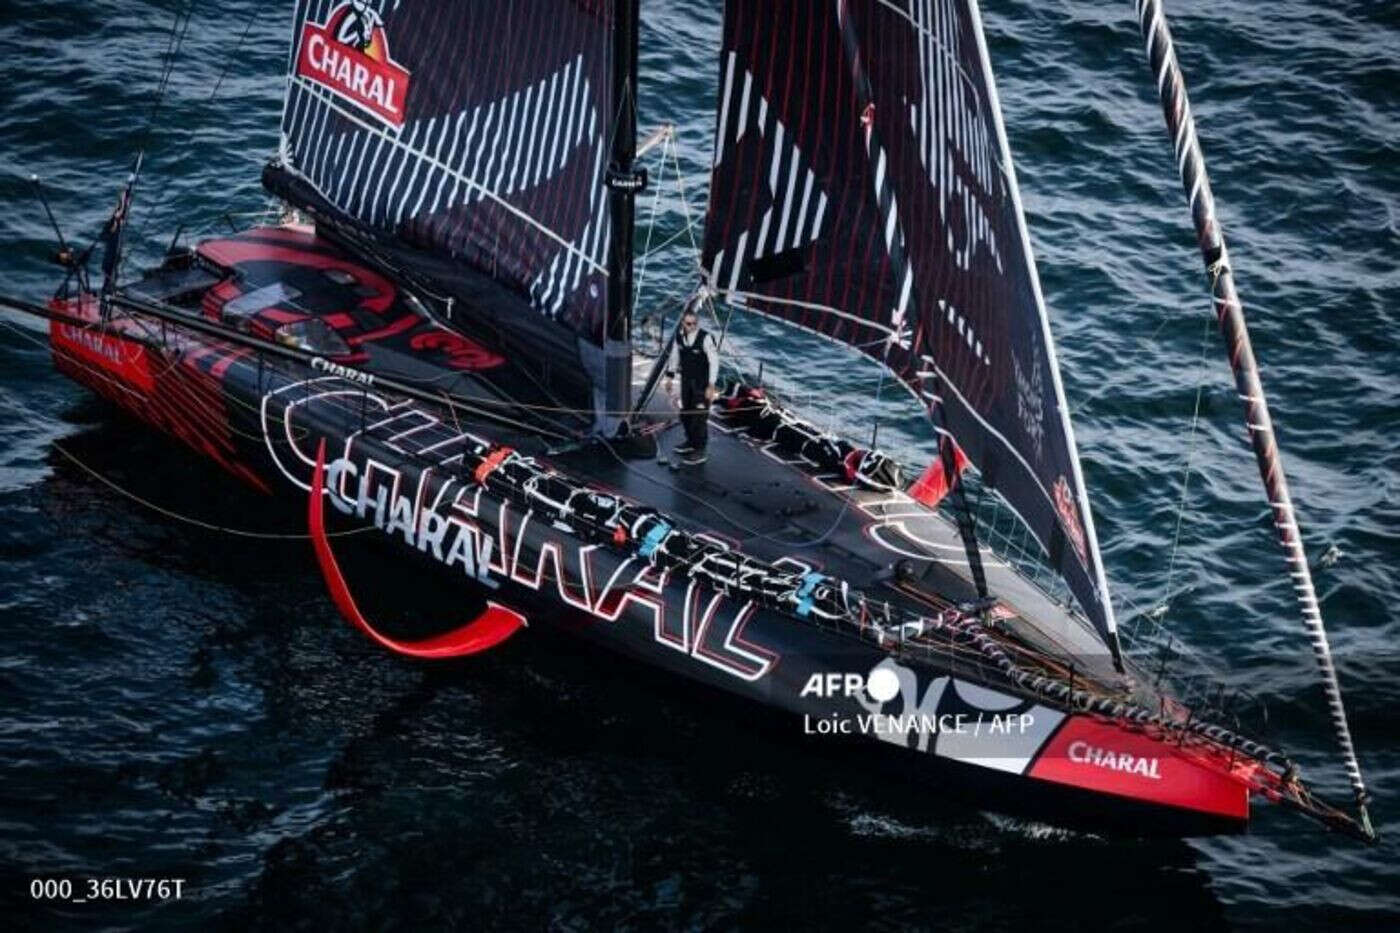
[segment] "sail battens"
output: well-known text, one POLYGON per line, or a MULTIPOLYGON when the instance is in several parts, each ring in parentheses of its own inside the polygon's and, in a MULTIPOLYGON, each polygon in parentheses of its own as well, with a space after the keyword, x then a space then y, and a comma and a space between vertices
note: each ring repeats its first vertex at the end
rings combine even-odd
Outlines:
MULTIPOLYGON (((406 205, 401 198, 395 198, 395 190, 406 166, 412 163, 416 170, 425 167, 440 174, 443 181, 449 178, 468 189, 466 200, 488 200, 556 242, 563 249, 574 254, 592 270, 606 275, 606 268, 600 257, 583 249, 509 201, 493 187, 462 171, 453 168, 425 150, 414 145, 414 134, 407 140, 395 138, 392 134, 371 125, 340 105, 319 87, 306 82, 307 93, 324 96, 326 109, 336 111, 377 140, 376 155, 366 163, 362 151, 359 168, 345 180, 352 189, 359 188, 359 199, 351 203, 357 212, 367 213, 370 223, 396 204, 401 211, 406 205), (389 157, 380 171, 374 173, 374 163, 380 161, 378 153, 386 143, 397 160, 389 157), (374 184, 358 185, 356 181, 366 167, 376 176, 374 184), (385 183, 392 173, 394 179, 387 197, 383 196, 385 183)), ((310 170, 303 176, 322 195, 333 201, 338 200, 319 183, 320 172, 310 170)))
POLYGON ((496 0, 447 5, 421 0, 369 3, 356 0, 301 0, 297 8, 282 125, 281 162, 268 176, 275 193, 293 197, 304 190, 342 215, 339 219, 485 274, 529 299, 538 310, 589 341, 601 344, 605 319, 607 199, 600 197, 614 107, 610 89, 614 14, 613 0, 496 0), (282 170, 298 181, 278 182, 282 170))
POLYGON ((719 61, 716 143, 702 267, 716 291, 751 308, 849 345, 886 365, 954 437, 984 478, 1030 529, 1111 651, 1116 651, 1115 627, 1062 388, 975 3, 969 0, 842 0, 828 5, 788 0, 728 0, 719 61))

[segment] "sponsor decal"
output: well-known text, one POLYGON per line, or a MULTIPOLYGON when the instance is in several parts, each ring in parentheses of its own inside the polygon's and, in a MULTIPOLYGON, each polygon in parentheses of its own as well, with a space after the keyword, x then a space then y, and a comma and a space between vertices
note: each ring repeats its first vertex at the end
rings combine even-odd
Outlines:
POLYGON ((1067 752, 1070 761, 1138 775, 1160 781, 1159 764, 1161 760, 1157 757, 1136 756, 1126 752, 1119 752, 1095 746, 1083 741, 1074 741, 1069 746, 1067 752))
POLYGON ((1018 417, 1022 428, 1033 447, 1035 455, 1034 459, 1038 462, 1041 458, 1044 434, 1044 418, 1043 403, 1044 395, 1042 371, 1039 356, 1035 357, 1029 377, 1022 368, 1017 355, 1012 355, 1018 417))
POLYGON ((61 348, 74 357, 101 370, 114 373, 124 382, 148 394, 154 390, 155 383, 145 348, 99 331, 56 321, 51 332, 55 348, 61 348))
POLYGON ((1060 519, 1061 525, 1072 544, 1081 564, 1087 567, 1087 551, 1085 537, 1078 509, 1068 482, 1062 474, 1055 481, 1053 488, 1055 507, 1060 519))
MULTIPOLYGON (((294 487, 310 491, 303 467, 315 464, 308 447, 323 429, 309 411, 351 396, 381 417, 344 440, 344 452, 326 464, 324 489, 333 509, 370 523, 387 536, 476 582, 515 598, 524 592, 551 593, 560 607, 572 607, 602 623, 632 622, 649 626, 655 643, 689 656, 699 663, 748 682, 767 676, 781 656, 751 639, 746 630, 758 611, 753 602, 710 591, 693 578, 685 588, 674 587, 670 571, 654 567, 641 554, 619 555, 597 545, 583 543, 567 524, 489 496, 481 483, 461 475, 462 450, 485 448, 487 440, 450 428, 434 415, 402 404, 392 406, 376 393, 348 388, 313 391, 314 383, 291 383, 264 395, 260 421, 271 460, 294 487), (438 466, 407 470, 401 458, 386 462, 357 446, 418 439, 420 453, 433 453, 438 466)), ((322 360, 316 367, 332 373, 337 364, 322 360)))
POLYGON ((390 486, 372 483, 373 470, 367 469, 362 473, 354 463, 342 457, 331 462, 326 469, 326 486, 334 491, 330 497, 332 505, 343 514, 365 519, 371 515, 374 526, 389 535, 401 534, 405 543, 450 568, 459 565, 466 575, 491 588, 499 587, 500 583, 489 574, 494 539, 481 533, 476 526, 449 519, 432 508, 419 509, 408 496, 392 495, 390 486), (348 481, 357 479, 355 496, 341 494, 348 481))
POLYGON ((373 375, 363 371, 335 363, 318 356, 311 360, 311 368, 358 383, 365 385, 373 385, 375 381, 373 375))
POLYGON ((1223 766, 1213 767, 1179 753, 1172 742, 1145 732, 1131 732, 1112 722, 1081 715, 1070 716, 1041 751, 1029 771, 1031 777, 1147 802, 1241 819, 1248 814, 1248 789, 1223 766))
POLYGON ((394 128, 401 128, 405 119, 405 104, 410 85, 411 73, 392 59, 383 22, 378 12, 365 4, 344 3, 332 10, 324 23, 307 22, 303 29, 295 75, 315 82, 394 128))

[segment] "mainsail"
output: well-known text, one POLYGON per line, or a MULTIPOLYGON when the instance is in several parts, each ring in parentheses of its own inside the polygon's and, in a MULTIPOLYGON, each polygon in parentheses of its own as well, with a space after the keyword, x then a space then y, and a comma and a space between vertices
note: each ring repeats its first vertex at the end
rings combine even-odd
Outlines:
POLYGON ((296 14, 283 121, 281 159, 266 176, 273 191, 293 201, 313 199, 377 236, 485 274, 591 344, 602 345, 605 329, 607 247, 611 222, 605 180, 614 105, 610 87, 612 0, 520 0, 443 4, 422 0, 299 0, 296 14))
POLYGON ((886 364, 928 409, 1037 538, 1115 657, 1118 652, 1116 629, 975 0, 728 0, 720 62, 718 119, 703 261, 710 286, 720 296, 850 345, 886 364))

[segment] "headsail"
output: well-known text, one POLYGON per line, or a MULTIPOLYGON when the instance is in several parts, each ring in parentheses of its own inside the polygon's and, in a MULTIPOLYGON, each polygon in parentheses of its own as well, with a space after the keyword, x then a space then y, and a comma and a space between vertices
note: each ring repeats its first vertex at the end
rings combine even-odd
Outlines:
POLYGON ((978 470, 1031 528, 1115 657, 1116 629, 975 0, 729 0, 720 63, 717 133, 703 262, 712 288, 721 295, 853 346, 884 363, 941 419, 978 470))
POLYGON ((475 268, 527 299, 537 310, 598 345, 603 340, 609 212, 604 186, 613 106, 610 88, 612 0, 500 0, 446 5, 422 0, 300 0, 297 6, 282 129, 282 165, 266 175, 275 193, 295 199, 307 186, 355 224, 409 246, 475 268))

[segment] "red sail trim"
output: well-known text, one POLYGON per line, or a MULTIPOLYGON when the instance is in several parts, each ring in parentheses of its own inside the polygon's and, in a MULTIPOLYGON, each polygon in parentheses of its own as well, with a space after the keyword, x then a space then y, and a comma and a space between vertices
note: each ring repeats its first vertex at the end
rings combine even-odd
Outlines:
POLYGON ((956 442, 948 441, 953 444, 953 452, 956 474, 949 478, 943 457, 938 456, 931 462, 923 473, 909 488, 908 495, 912 498, 930 508, 935 508, 943 498, 948 493, 969 464, 968 459, 956 442))
POLYGON ((527 623, 524 616, 494 602, 488 602, 488 608, 469 623, 434 637, 412 642, 396 640, 377 631, 363 615, 349 590, 347 582, 331 549, 324 525, 324 504, 325 440, 318 445, 308 507, 308 522, 318 563, 333 600, 343 616, 353 625, 376 642, 396 653, 413 657, 438 659, 464 656, 482 652, 504 641, 527 623))

